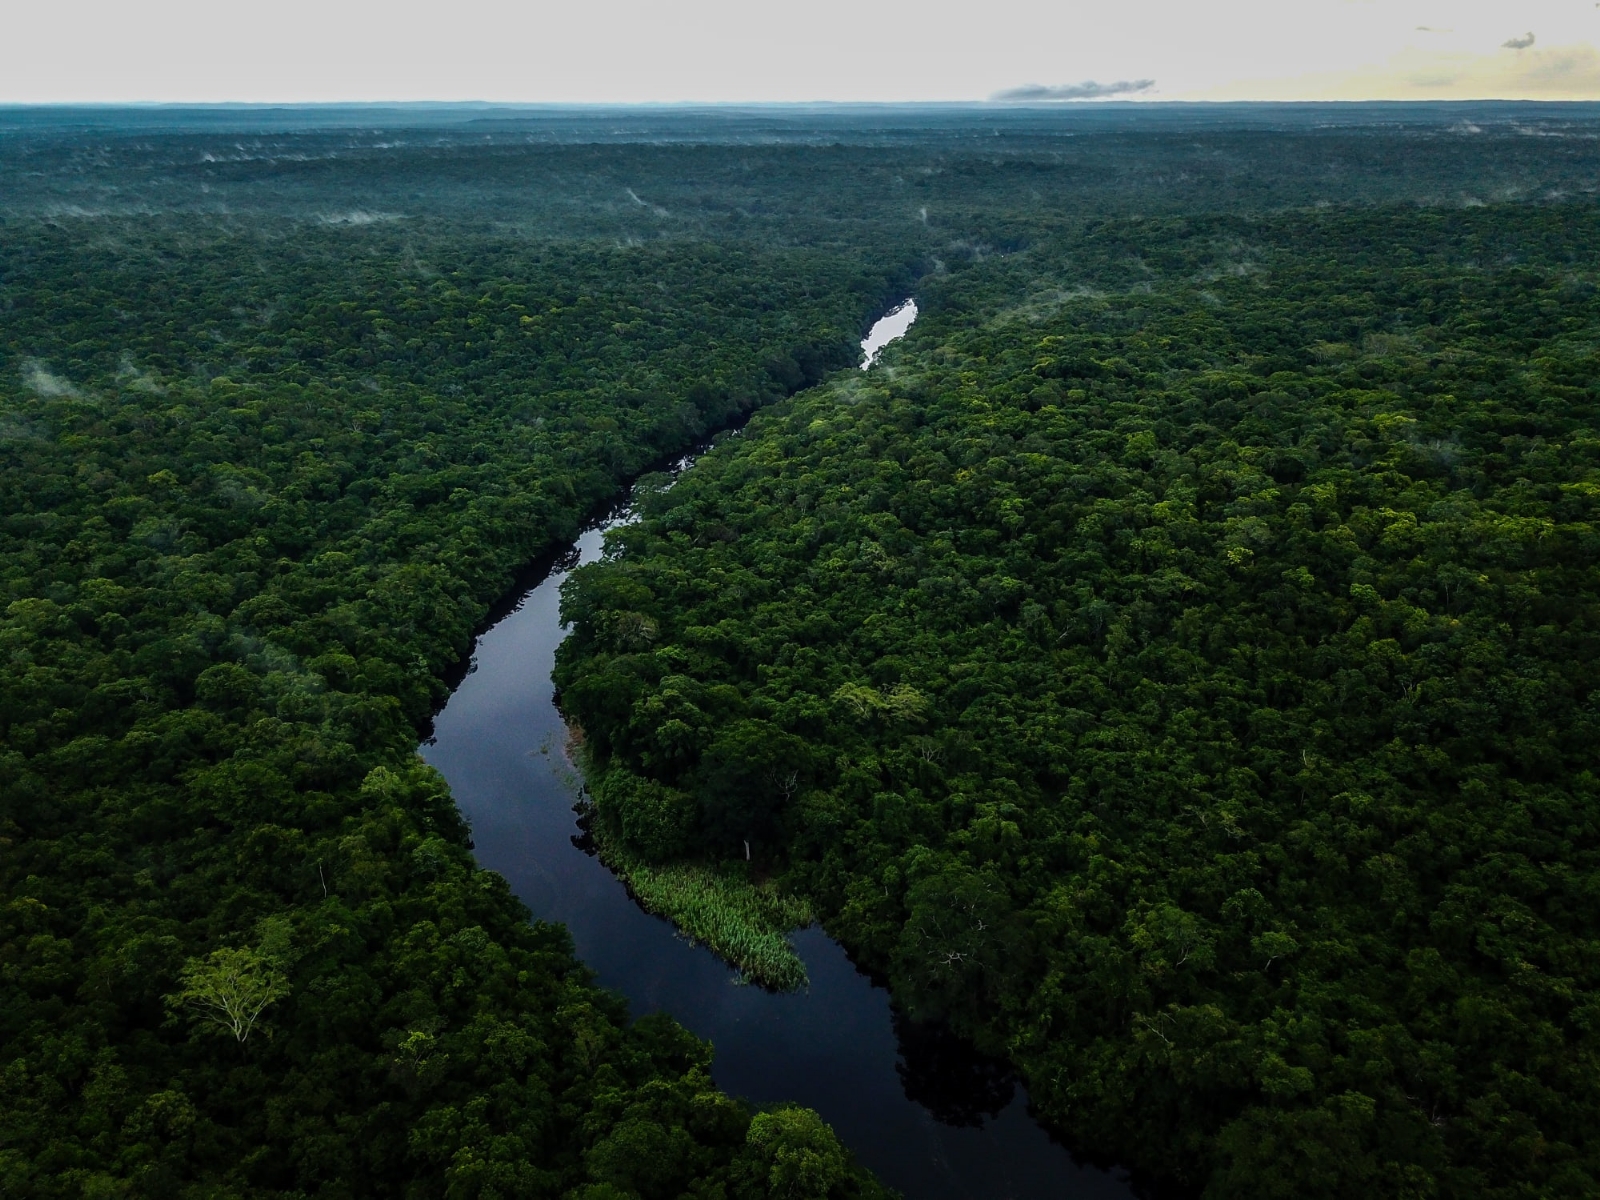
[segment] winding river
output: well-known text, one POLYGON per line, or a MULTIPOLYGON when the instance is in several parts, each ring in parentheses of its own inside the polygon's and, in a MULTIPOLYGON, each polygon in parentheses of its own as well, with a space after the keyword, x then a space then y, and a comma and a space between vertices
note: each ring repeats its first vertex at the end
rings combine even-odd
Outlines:
MULTIPOLYGON (((597 973, 600 984, 626 995, 635 1015, 663 1009, 716 1047, 714 1078, 724 1090, 757 1102, 794 1101, 816 1109, 865 1165, 911 1200, 1123 1200, 1133 1194, 1123 1174, 1079 1164, 1030 1118, 1024 1092, 1002 1065, 979 1057, 954 1038, 900 1026, 885 991, 855 969, 840 946, 817 927, 793 935, 812 982, 804 992, 780 995, 736 983, 732 971, 706 950, 683 941, 668 922, 639 910, 617 879, 583 848, 573 809, 577 786, 550 680, 556 647, 565 635, 558 614, 559 587, 571 568, 599 557, 604 530, 628 517, 626 508, 594 524, 477 642, 471 667, 438 717, 422 755, 445 775, 472 826, 478 863, 503 875, 536 916, 568 925, 580 957, 597 973)), ((917 313, 910 301, 879 322, 862 345, 870 368, 884 343, 904 333, 917 313)))

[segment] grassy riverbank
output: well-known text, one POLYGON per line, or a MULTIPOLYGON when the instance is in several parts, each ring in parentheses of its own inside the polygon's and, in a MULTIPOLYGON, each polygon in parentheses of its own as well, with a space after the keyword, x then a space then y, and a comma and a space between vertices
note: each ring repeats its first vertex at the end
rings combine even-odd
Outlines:
POLYGON ((648 863, 610 828, 603 812, 593 811, 590 831, 602 861, 625 883, 639 904, 650 913, 667 918, 691 941, 705 945, 751 982, 780 991, 793 991, 809 983, 806 968, 789 940, 788 933, 811 924, 815 916, 804 898, 782 892, 770 882, 753 881, 738 862, 712 865, 691 861, 648 863))

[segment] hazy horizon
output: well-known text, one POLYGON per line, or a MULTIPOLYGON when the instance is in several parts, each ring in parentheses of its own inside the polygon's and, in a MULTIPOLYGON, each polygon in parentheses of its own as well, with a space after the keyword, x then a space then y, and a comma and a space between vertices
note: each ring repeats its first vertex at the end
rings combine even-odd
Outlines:
POLYGON ((191 0, 156 0, 136 8, 100 0, 19 8, 0 21, 14 52, 0 89, 2 104, 449 103, 601 105, 673 104, 1079 102, 1110 98, 1175 101, 1600 100, 1600 10, 1583 0, 1392 1, 1304 0, 1292 7, 1260 0, 1141 0, 1113 7, 1079 2, 1046 7, 1023 0, 996 0, 980 9, 954 0, 778 3, 758 9, 724 0, 692 0, 669 9, 635 0, 581 6, 466 0, 447 9, 417 0, 385 5, 288 0, 269 9, 241 3, 225 9, 191 0))

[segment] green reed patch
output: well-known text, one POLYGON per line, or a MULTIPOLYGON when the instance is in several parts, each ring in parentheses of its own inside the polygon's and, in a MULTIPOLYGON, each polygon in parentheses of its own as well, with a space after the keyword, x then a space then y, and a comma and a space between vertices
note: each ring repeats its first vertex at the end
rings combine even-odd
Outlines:
POLYGON ((699 863, 648 864, 634 855, 621 840, 600 830, 597 821, 596 838, 602 860, 624 881, 644 910, 671 920, 686 937, 707 947, 739 970, 745 980, 779 991, 794 991, 809 983, 805 966, 787 937, 789 931, 809 925, 815 917, 805 899, 781 892, 774 886, 751 881, 730 868, 715 868, 699 863))

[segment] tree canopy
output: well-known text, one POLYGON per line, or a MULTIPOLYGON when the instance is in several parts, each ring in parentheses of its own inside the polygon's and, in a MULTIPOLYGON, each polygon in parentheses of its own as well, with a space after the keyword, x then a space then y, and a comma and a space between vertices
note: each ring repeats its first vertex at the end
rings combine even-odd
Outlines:
POLYGON ((564 612, 575 624, 557 667, 565 710, 582 726, 603 802, 625 833, 642 788, 672 788, 694 811, 693 853, 734 859, 747 837, 773 873, 814 900, 831 932, 890 980, 913 1017, 942 1019, 1022 1068, 1037 1106, 1076 1144, 1222 1196, 1507 1196, 1586 1193, 1596 1188, 1599 825, 1594 767, 1600 611, 1597 294, 1585 263, 1600 227, 1591 208, 1505 206, 1440 213, 1407 209, 1107 221, 918 289, 926 315, 880 367, 787 400, 705 458, 565 585, 564 612), (648 646, 621 635, 627 621, 654 631, 648 646))
POLYGON ((480 871, 446 783, 414 754, 491 604, 628 480, 764 408, 672 489, 646 488, 645 519, 570 585, 562 697, 587 736, 602 832, 717 921, 730 859, 761 922, 815 910, 914 1018, 941 1020, 1022 1068, 1042 1115, 1078 1147, 1220 1195, 1524 1196, 1596 1187, 1594 706, 1596 141, 1585 110, 1476 109, 1196 112, 537 115, 422 129, 297 128, 246 115, 0 113, 0 1188, 9 1196, 533 1196, 648 1200, 882 1196, 816 1114, 783 1106, 759 1113, 711 1086, 710 1048, 659 1016, 634 1021, 495 875, 480 871), (868 376, 853 371, 865 326, 914 289, 925 316, 868 376))
MULTIPOLYGON (((529 560, 562 542, 629 477, 716 427, 852 361, 858 327, 896 271, 821 252, 696 243, 651 248, 498 235, 441 221, 413 229, 171 215, 77 219, 7 218, 0 244, 5 310, 0 326, 0 872, 6 900, 0 918, 0 1189, 13 1196, 342 1195, 558 1196, 591 1185, 642 1197, 764 1195, 750 1173, 771 1148, 746 1136, 753 1113, 712 1087, 709 1048, 661 1018, 631 1024, 621 1001, 594 988, 562 929, 532 922, 500 877, 480 871, 444 780, 416 759, 416 745, 483 615, 529 560)), ((828 1195, 879 1195, 827 1132, 828 1195)))

